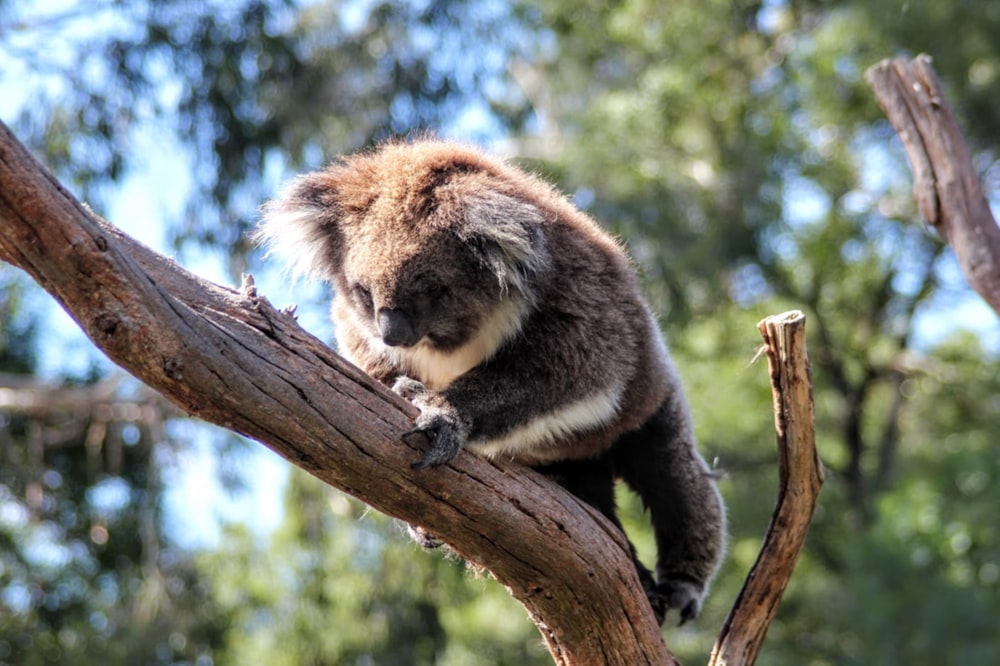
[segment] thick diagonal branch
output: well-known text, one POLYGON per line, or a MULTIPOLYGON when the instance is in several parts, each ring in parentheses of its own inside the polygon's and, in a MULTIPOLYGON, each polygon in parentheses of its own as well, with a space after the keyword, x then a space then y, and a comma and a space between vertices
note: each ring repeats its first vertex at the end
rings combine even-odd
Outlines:
POLYGON ((24 269, 53 295, 110 358, 187 412, 260 441, 330 485, 349 493, 385 513, 425 527, 444 538, 460 555, 488 569, 523 604, 540 629, 557 664, 672 663, 632 565, 623 536, 604 519, 546 479, 526 469, 497 465, 470 455, 459 456, 453 464, 416 473, 410 467, 420 452, 401 442, 415 409, 351 366, 306 332, 289 315, 275 310, 249 286, 238 292, 203 281, 124 235, 86 210, 29 154, 4 125, 0 124, 0 258, 24 269))

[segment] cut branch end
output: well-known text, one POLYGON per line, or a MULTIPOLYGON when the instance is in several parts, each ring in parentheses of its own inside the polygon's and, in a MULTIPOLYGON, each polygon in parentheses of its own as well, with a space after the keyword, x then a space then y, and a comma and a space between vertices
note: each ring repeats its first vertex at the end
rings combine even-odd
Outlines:
POLYGON ((725 621, 710 658, 710 666, 748 666, 754 662, 802 550, 823 480, 823 472, 815 447, 814 418, 811 375, 805 344, 805 315, 798 310, 765 318, 758 326, 764 341, 774 401, 774 414, 778 448, 779 484, 777 503, 760 552, 729 615, 725 621))

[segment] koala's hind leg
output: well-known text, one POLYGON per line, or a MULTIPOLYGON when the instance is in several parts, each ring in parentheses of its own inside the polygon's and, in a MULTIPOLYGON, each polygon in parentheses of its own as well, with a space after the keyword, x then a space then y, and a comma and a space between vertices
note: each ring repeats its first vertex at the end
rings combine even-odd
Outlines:
POLYGON ((709 583, 721 560, 725 538, 725 514, 714 476, 696 449, 688 411, 681 395, 676 394, 669 397, 643 427, 622 437, 612 450, 617 473, 640 497, 650 513, 658 552, 656 571, 657 589, 668 607, 679 609, 682 624, 698 615, 709 583))
MULTIPOLYGON (((611 465, 605 456, 597 459, 564 461, 557 463, 535 467, 536 470, 553 479, 571 493, 595 508, 610 520, 624 535, 624 531, 616 513, 614 497, 615 476, 611 465)), ((658 623, 662 624, 667 608, 652 573, 638 560, 633 544, 629 541, 630 553, 644 591, 649 601, 658 623)))

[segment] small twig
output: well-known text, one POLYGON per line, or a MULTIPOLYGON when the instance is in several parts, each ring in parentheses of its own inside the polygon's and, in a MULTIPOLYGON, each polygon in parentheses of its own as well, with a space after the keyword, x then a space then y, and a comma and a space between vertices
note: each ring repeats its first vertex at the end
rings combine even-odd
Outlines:
POLYGON ((966 142, 950 107, 945 98, 929 56, 921 55, 909 61, 901 58, 884 60, 868 69, 865 76, 877 99, 901 139, 914 171, 913 192, 923 216, 952 248, 970 284, 996 312, 1000 314, 1000 230, 986 200, 966 142))
POLYGON ((748 666, 753 664, 792 573, 805 540, 823 480, 823 472, 815 448, 812 384, 805 342, 805 316, 798 310, 766 318, 758 324, 765 346, 774 401, 774 412, 778 446, 779 488, 777 503, 760 552, 733 607, 724 623, 711 655, 709 666, 748 666))

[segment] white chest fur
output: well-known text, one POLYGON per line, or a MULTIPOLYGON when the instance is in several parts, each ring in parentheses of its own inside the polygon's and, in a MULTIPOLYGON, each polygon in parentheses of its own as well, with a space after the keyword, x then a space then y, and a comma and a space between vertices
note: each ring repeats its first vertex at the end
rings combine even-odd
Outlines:
POLYGON ((376 338, 371 341, 372 346, 377 348, 408 376, 417 379, 433 390, 443 390, 457 378, 493 356, 501 345, 520 331, 528 306, 522 298, 508 297, 502 301, 500 305, 480 327, 476 335, 458 349, 446 352, 435 349, 423 341, 410 348, 388 347, 376 338))

